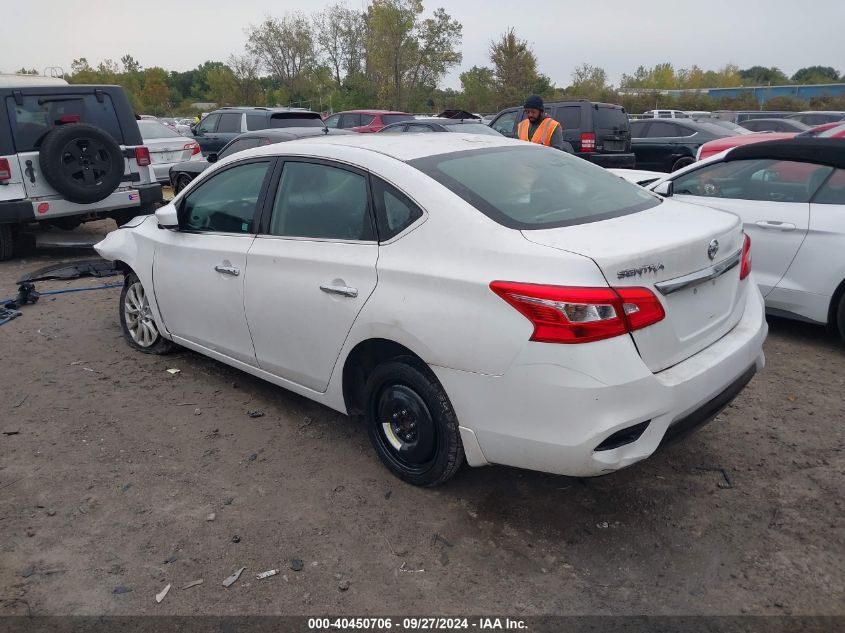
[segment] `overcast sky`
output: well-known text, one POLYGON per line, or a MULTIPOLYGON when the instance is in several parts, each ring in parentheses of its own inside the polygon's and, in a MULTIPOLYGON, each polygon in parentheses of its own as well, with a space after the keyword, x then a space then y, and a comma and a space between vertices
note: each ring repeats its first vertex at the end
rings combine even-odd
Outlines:
MULTIPOLYGON (((615 85, 623 72, 666 61, 679 68, 695 64, 711 70, 730 62, 744 68, 755 65, 778 66, 789 75, 805 65, 832 65, 845 72, 845 46, 842 29, 845 24, 845 0, 712 0, 689 3, 681 1, 553 0, 529 3, 510 0, 423 0, 428 10, 441 5, 463 24, 463 65, 446 78, 444 86, 459 88, 459 70, 488 63, 488 43, 511 26, 533 45, 541 70, 560 86, 569 85, 573 68, 584 61, 604 68, 615 85)), ((259 23, 268 12, 278 16, 298 8, 309 13, 329 3, 318 0, 197 0, 190 2, 179 0, 40 0, 25 2, 9 2, 0 23, 0 72, 13 72, 21 67, 61 66, 68 71, 73 58, 85 57, 94 65, 105 58, 118 59, 128 52, 144 66, 160 66, 172 70, 188 70, 207 60, 223 60, 234 52, 241 52, 245 42, 244 29, 251 23, 259 23)), ((366 2, 350 0, 348 6, 363 7, 366 2)))

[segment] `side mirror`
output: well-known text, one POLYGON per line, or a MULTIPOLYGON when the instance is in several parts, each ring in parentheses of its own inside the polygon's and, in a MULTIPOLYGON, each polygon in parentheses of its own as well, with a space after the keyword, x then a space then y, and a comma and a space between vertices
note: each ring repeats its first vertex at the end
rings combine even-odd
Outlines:
POLYGON ((155 214, 159 227, 169 229, 174 229, 178 228, 178 218, 177 211, 173 203, 170 203, 158 208, 155 212, 155 214))
POLYGON ((203 136, 203 131, 197 126, 191 126, 191 131, 194 136, 203 136))
POLYGON ((667 180, 657 185, 653 190, 653 192, 665 198, 672 197, 673 195, 673 181, 667 180))
POLYGON ((210 153, 206 158, 207 162, 209 163, 213 163, 217 162, 218 158, 219 158, 217 153, 210 153))

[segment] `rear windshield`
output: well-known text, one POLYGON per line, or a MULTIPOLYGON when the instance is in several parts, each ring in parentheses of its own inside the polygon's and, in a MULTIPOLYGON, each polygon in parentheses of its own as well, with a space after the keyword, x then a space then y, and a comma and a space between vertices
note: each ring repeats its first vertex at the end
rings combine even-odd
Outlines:
POLYGON ((413 160, 410 164, 440 183, 496 222, 513 229, 545 229, 592 222, 638 212, 661 204, 657 197, 587 162, 559 151, 535 146, 490 148, 439 155, 413 160))
POLYGON ((722 136, 729 136, 733 134, 730 130, 720 125, 714 123, 708 122, 697 122, 696 124, 697 128, 715 135, 722 136))
POLYGON ((324 127, 324 122, 318 113, 308 113, 300 112, 298 113, 276 113, 270 116, 269 125, 270 128, 305 127, 324 127))
POLYGON ((445 125, 446 129, 451 132, 474 134, 488 135, 501 137, 502 135, 495 130, 481 123, 463 123, 459 124, 445 125))
POLYGON ((412 119, 415 118, 411 115, 405 114, 382 114, 381 118, 384 125, 387 125, 412 119))
POLYGON ((146 120, 141 120, 137 122, 142 137, 146 142, 146 140, 162 138, 173 138, 171 137, 181 138, 181 135, 164 125, 156 121, 146 120))
POLYGON ((600 107, 594 109, 593 115, 594 121, 594 127, 598 130, 608 130, 621 131, 629 129, 629 121, 626 113, 620 108, 600 107))
POLYGON ((124 141, 112 100, 108 94, 101 93, 102 102, 99 102, 94 94, 66 94, 50 96, 24 96, 19 106, 11 96, 7 97, 7 109, 17 152, 37 151, 44 136, 51 130, 63 124, 82 123, 93 125, 106 131, 122 146, 124 141))

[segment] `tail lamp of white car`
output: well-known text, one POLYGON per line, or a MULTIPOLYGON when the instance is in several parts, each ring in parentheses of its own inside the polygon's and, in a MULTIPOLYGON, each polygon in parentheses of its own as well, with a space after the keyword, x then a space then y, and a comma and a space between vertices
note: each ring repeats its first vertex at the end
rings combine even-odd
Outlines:
POLYGON ((743 280, 747 278, 751 271, 752 264, 751 245, 751 240, 747 233, 744 237, 740 266, 740 280, 743 280))
POLYGON ((665 316, 663 306, 653 292, 643 287, 622 288, 580 287, 570 287, 501 281, 495 281, 490 284, 490 289, 525 316, 535 327, 530 340, 538 342, 572 344, 592 342, 618 336, 649 326, 662 320, 665 316))

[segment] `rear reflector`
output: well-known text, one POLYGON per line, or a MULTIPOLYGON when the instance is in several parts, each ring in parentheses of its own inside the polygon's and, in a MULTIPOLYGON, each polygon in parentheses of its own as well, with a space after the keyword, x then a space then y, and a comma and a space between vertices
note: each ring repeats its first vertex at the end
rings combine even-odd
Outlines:
POLYGON ((573 344, 597 341, 625 334, 657 323, 666 316, 659 299, 647 288, 569 287, 498 281, 490 283, 490 289, 525 316, 535 326, 530 341, 573 344))
POLYGON ((150 153, 148 148, 143 146, 138 146, 140 147, 135 147, 134 151, 136 160, 138 166, 149 166, 151 163, 150 153))
POLYGON ((581 152, 594 151, 596 148, 596 137, 594 133, 585 132, 581 134, 581 152))
POLYGON ((750 237, 746 234, 744 238, 741 260, 740 273, 740 280, 747 278, 751 271, 752 264, 751 247, 751 242, 750 237))
POLYGON ((8 159, 4 158, 0 158, 0 181, 8 180, 11 179, 11 172, 10 165, 8 159))

